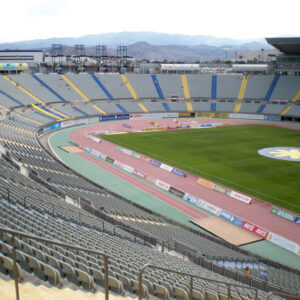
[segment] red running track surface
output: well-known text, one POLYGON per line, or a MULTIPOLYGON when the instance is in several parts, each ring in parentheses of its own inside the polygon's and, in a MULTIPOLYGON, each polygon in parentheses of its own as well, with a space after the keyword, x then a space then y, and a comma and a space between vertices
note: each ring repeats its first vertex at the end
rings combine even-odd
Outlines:
MULTIPOLYGON (((228 196, 200 185, 196 182, 199 177, 189 173, 186 178, 177 175, 156 167, 146 162, 127 155, 115 149, 115 145, 109 142, 102 140, 101 144, 87 138, 84 134, 101 131, 120 132, 135 132, 147 127, 155 127, 149 124, 150 120, 141 120, 133 121, 125 120, 119 122, 103 123, 92 126, 81 128, 70 133, 69 138, 75 142, 92 148, 99 151, 148 175, 152 176, 165 182, 176 188, 193 195, 206 201, 241 218, 266 230, 271 231, 296 243, 300 244, 300 228, 299 224, 293 223, 277 216, 273 215, 269 212, 272 205, 261 200, 252 197, 252 201, 250 205, 246 204, 228 196), (123 123, 130 124, 131 128, 123 127, 123 123)), ((81 156, 99 166, 120 177, 126 181, 151 194, 163 201, 175 207, 193 218, 208 217, 197 209, 178 200, 135 178, 129 174, 126 174, 114 167, 103 162, 99 159, 95 158, 90 155, 82 152, 81 156)), ((207 119, 196 119, 193 121, 199 124, 216 123, 227 123, 233 125, 257 124, 278 126, 288 128, 300 130, 298 126, 283 125, 275 123, 271 123, 235 120, 207 119)), ((175 125, 173 119, 163 119, 159 120, 152 120, 161 127, 175 125)), ((180 119, 179 122, 189 124, 188 120, 180 119)))

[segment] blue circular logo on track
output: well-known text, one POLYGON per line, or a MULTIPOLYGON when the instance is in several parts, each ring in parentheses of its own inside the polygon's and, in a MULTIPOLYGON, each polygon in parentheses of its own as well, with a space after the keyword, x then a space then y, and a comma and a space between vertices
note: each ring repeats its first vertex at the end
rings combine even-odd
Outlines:
POLYGON ((270 158, 282 160, 293 161, 299 161, 300 163, 300 148, 298 147, 274 147, 270 148, 265 148, 258 150, 258 152, 259 154, 270 158))

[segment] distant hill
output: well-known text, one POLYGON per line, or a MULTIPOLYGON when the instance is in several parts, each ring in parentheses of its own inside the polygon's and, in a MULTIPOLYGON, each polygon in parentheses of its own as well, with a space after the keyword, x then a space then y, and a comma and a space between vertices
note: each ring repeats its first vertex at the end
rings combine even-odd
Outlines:
POLYGON ((269 47, 264 38, 240 40, 225 38, 219 38, 211 36, 199 35, 190 35, 172 34, 148 32, 121 32, 117 33, 107 33, 95 35, 86 35, 76 38, 72 37, 58 38, 38 39, 36 40, 20 41, 12 43, 6 43, 0 44, 0 49, 38 49, 51 47, 51 45, 56 43, 74 47, 75 44, 83 44, 87 46, 91 46, 99 44, 103 44, 109 47, 115 47, 118 45, 128 45, 142 41, 144 41, 152 45, 168 45, 191 46, 201 45, 204 44, 219 47, 225 45, 240 45, 254 42, 262 44, 265 47, 269 47))
POLYGON ((73 46, 76 44, 84 44, 86 47, 86 53, 92 55, 96 55, 95 45, 101 44, 107 45, 109 54, 115 55, 115 49, 117 45, 124 45, 128 46, 128 55, 141 59, 158 60, 187 61, 221 59, 233 57, 236 53, 259 50, 262 48, 267 49, 272 49, 263 38, 243 40, 237 40, 226 38, 218 38, 210 36, 198 35, 193 36, 176 34, 171 34, 148 32, 121 32, 117 33, 108 33, 96 35, 87 35, 76 38, 71 37, 61 38, 54 38, 24 41, 0 44, 0 50, 11 49, 50 49, 52 44, 60 44, 64 45, 64 54, 74 54, 73 46))

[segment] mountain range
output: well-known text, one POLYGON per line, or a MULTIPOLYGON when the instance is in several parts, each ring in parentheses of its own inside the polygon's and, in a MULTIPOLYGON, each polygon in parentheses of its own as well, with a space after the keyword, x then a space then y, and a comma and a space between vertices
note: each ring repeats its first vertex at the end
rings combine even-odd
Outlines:
POLYGON ((86 35, 79 37, 53 38, 21 41, 10 43, 4 43, 0 44, 0 50, 11 49, 20 49, 24 50, 35 49, 40 49, 47 50, 51 49, 52 44, 62 44, 69 54, 75 54, 71 52, 75 44, 81 44, 86 46, 86 54, 95 55, 95 46, 99 44, 108 46, 108 54, 114 54, 114 49, 119 45, 124 45, 128 46, 128 55, 141 59, 158 60, 192 61, 196 60, 221 59, 229 58, 246 51, 256 51, 262 49, 272 49, 263 38, 242 40, 201 35, 190 35, 172 34, 149 32, 120 32, 118 33, 107 33, 95 35, 86 35))

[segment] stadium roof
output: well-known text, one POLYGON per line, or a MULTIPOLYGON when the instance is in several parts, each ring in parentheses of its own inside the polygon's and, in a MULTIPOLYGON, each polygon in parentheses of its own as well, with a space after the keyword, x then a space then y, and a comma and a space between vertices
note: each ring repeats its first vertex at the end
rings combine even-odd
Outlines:
POLYGON ((300 55, 300 37, 291 37, 289 38, 266 38, 266 41, 271 45, 277 49, 284 54, 291 55, 300 55))

